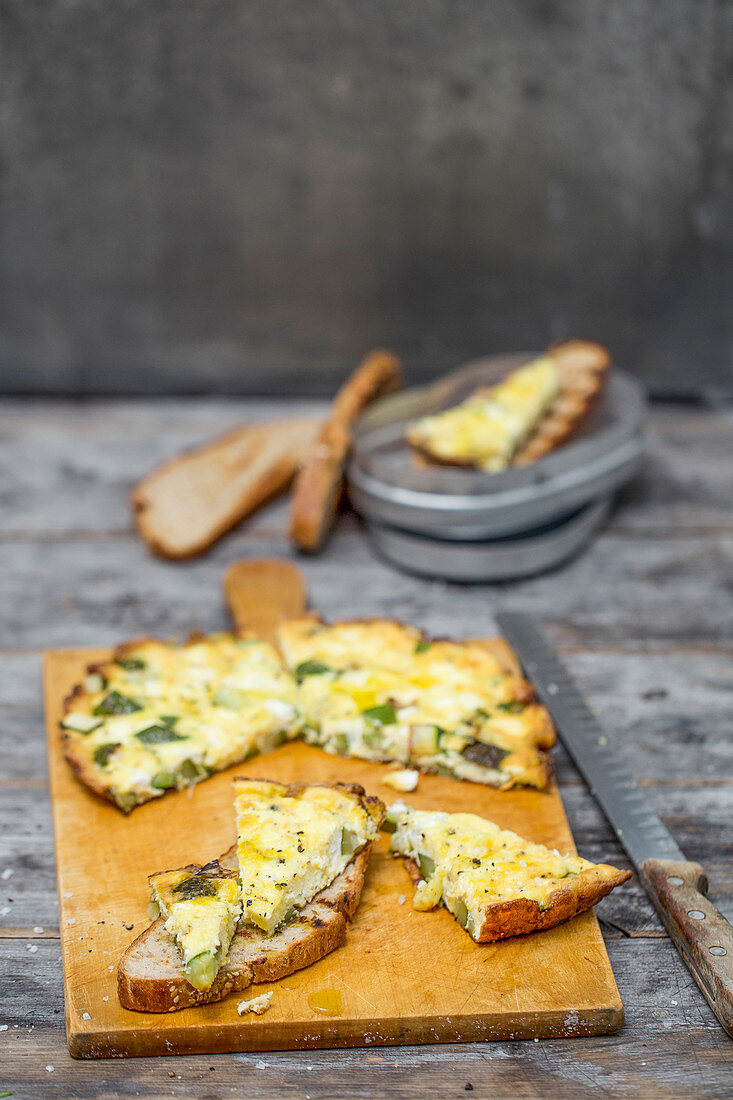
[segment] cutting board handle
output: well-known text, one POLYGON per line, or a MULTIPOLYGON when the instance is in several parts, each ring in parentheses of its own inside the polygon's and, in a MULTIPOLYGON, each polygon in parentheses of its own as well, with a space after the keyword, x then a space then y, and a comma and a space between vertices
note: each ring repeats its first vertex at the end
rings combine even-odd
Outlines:
POLYGON ((708 881, 703 867, 697 862, 647 859, 641 868, 645 884, 662 920, 701 990, 726 1032, 733 1037, 733 927, 707 898, 708 881))
POLYGON ((224 580, 224 589, 226 601, 237 631, 249 630, 268 641, 274 641, 277 624, 286 619, 296 617, 304 612, 306 607, 306 589, 303 575, 295 565, 278 559, 236 561, 227 568, 224 580))

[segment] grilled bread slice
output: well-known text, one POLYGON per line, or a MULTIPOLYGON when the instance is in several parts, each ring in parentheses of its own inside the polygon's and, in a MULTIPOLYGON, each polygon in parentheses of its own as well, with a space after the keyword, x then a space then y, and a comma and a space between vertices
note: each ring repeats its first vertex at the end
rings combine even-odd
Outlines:
MULTIPOLYGON (((180 954, 165 931, 163 919, 158 919, 138 937, 125 952, 118 966, 117 979, 119 1000, 125 1008, 143 1012, 169 1012, 222 1000, 232 992, 240 992, 254 983, 273 982, 311 965, 344 943, 348 926, 359 904, 368 862, 370 844, 354 855, 334 881, 298 912, 293 920, 271 936, 250 924, 238 926, 228 953, 209 989, 196 989, 187 979, 180 954)), ((236 846, 219 859, 221 866, 237 870, 236 846)))
POLYGON ((62 724, 65 755, 83 783, 126 811, 169 790, 183 788, 259 752, 272 750, 299 731, 296 685, 272 646, 255 638, 223 633, 194 637, 182 645, 148 639, 119 646, 112 660, 91 668, 86 678, 66 700, 62 724))
POLYGON ((370 353, 342 387, 334 401, 330 416, 311 445, 296 479, 292 496, 290 528, 290 539, 299 550, 314 553, 321 549, 331 529, 341 495, 344 463, 351 443, 351 430, 361 410, 376 398, 399 388, 401 381, 399 360, 388 351, 376 350, 370 353))
POLYGON ((389 808, 384 827, 393 832, 390 850, 405 857, 415 885, 414 908, 427 911, 442 903, 477 942, 482 943, 550 928, 590 908, 616 886, 631 878, 631 872, 593 863, 576 856, 565 856, 526 840, 477 815, 414 810, 399 802, 389 808))
POLYGON ((211 987, 219 969, 227 955, 234 932, 242 913, 241 889, 236 871, 221 867, 216 860, 202 867, 192 865, 173 871, 160 872, 149 877, 152 895, 151 912, 163 916, 165 931, 178 948, 183 964, 185 977, 194 988, 205 991, 211 987))
POLYGON ((311 615, 279 625, 277 643, 298 683, 304 738, 330 752, 373 760, 397 761, 435 772, 503 788, 521 784, 545 788, 550 777, 550 759, 545 751, 555 742, 555 732, 546 709, 536 702, 533 689, 514 668, 481 643, 429 640, 417 629, 387 620, 345 622, 328 625, 311 615))
POLYGON ((234 780, 238 838, 238 857, 242 894, 242 923, 254 925, 269 935, 296 917, 299 911, 341 874, 355 853, 367 847, 377 834, 385 806, 377 799, 367 796, 361 786, 340 784, 284 785, 274 781, 240 778, 234 780))
POLYGON ((286 490, 320 427, 312 418, 298 417, 272 422, 242 426, 203 446, 173 459, 156 469, 137 485, 132 494, 132 506, 138 530, 153 552, 165 558, 182 559, 202 554, 220 537, 269 500, 286 490))
POLYGON ((497 472, 511 465, 522 465, 534 461, 572 437, 581 427, 600 395, 611 364, 607 350, 597 343, 579 340, 566 340, 553 345, 538 359, 512 372, 495 386, 480 388, 461 404, 414 422, 406 432, 407 441, 423 456, 436 463, 462 466, 497 472))

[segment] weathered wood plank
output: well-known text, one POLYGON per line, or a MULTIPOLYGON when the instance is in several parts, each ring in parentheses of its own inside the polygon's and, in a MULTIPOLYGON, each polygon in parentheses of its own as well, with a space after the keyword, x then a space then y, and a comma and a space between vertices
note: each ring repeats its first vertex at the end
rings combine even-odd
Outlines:
MULTIPOLYGON (((322 557, 300 561, 308 583, 311 604, 328 617, 381 614, 413 621, 438 634, 485 634, 492 629, 491 609, 508 605, 542 618, 560 644, 585 646, 619 644, 648 649, 661 645, 733 644, 733 628, 726 598, 733 573, 733 533, 676 535, 663 539, 629 540, 608 531, 562 571, 513 584, 490 586, 460 586, 419 580, 393 570, 374 557, 356 523, 347 517, 322 557)), ((295 559, 280 537, 261 536, 255 539, 234 535, 202 560, 176 566, 151 558, 137 538, 80 538, 45 541, 34 538, 0 543, 0 601, 6 610, 0 629, 0 648, 38 648, 62 645, 109 645, 131 634, 152 633, 163 636, 196 628, 217 629, 227 622, 221 594, 221 576, 227 563, 246 556, 282 556, 295 559)))
MULTIPOLYGON (((102 402, 5 400, 0 408, 0 438, 5 456, 2 466, 3 482, 0 491, 0 536, 28 534, 124 533, 132 528, 127 500, 130 487, 156 464, 240 423, 311 412, 316 416, 326 408, 322 401, 268 401, 234 398, 225 401, 215 399, 102 402)), ((615 530, 631 532, 733 527, 733 446, 733 414, 660 405, 652 407, 649 453, 644 471, 621 495, 619 507, 611 522, 615 530)), ((241 529, 247 531, 267 530, 284 534, 287 528, 287 504, 281 502, 262 511, 241 529)))
POLYGON ((381 1096, 406 1100, 465 1095, 468 1082, 478 1098, 562 1096, 580 1100, 594 1093, 681 1098, 697 1095, 729 1098, 733 1051, 674 949, 666 940, 618 941, 609 943, 609 951, 626 1009, 626 1025, 618 1035, 595 1039, 492 1043, 439 1046, 185 1057, 103 1063, 74 1062, 67 1055, 64 1037, 59 943, 40 942, 31 967, 25 945, 18 941, 0 943, 0 981, 4 990, 2 1021, 9 1029, 0 1035, 1 1062, 0 1082, 22 1100, 42 1095, 74 1095, 79 1100, 100 1095, 181 1096, 219 1096, 237 1093, 258 1100, 304 1095, 314 1100, 381 1096))

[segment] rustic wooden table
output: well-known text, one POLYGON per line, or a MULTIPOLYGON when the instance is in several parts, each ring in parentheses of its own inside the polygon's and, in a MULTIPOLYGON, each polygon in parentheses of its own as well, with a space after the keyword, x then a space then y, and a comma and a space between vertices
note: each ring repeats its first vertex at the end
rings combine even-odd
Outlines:
MULTIPOLYGON (((150 557, 131 529, 126 497, 131 483, 161 458, 250 417, 275 416, 293 407, 276 402, 179 400, 59 403, 6 401, 1 410, 0 591, 4 612, 0 629, 0 1092, 14 1097, 219 1096, 340 1098, 345 1097, 585 1097, 593 1094, 674 1097, 733 1095, 733 1042, 723 1034, 635 881, 597 908, 626 1010, 626 1025, 618 1035, 597 1039, 188 1057, 110 1062, 74 1062, 66 1051, 52 833, 50 823, 40 686, 40 653, 47 646, 107 645, 131 635, 218 628, 227 623, 220 582, 227 563, 245 557, 287 556, 285 506, 272 505, 202 560, 170 565, 150 557)), ((730 734, 730 702, 733 685, 733 413, 658 405, 651 416, 654 436, 645 473, 621 495, 616 512, 591 549, 559 572, 520 583, 472 588, 420 581, 393 571, 374 558, 354 516, 345 516, 323 557, 303 561, 312 603, 327 616, 382 613, 415 621, 434 633, 490 633, 494 609, 506 605, 531 612, 545 625, 599 715, 688 857, 702 861, 710 873, 712 898, 733 918, 733 740, 730 734)), ((557 773, 571 824, 583 854, 622 865, 627 862, 587 789, 561 749, 557 749, 557 773)))

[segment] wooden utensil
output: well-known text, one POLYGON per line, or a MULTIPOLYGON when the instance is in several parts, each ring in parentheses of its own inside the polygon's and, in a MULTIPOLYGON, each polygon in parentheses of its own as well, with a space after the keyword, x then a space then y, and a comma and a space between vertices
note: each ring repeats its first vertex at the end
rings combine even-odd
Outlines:
POLYGON ((304 579, 299 569, 291 563, 276 559, 238 561, 230 565, 225 575, 224 584, 225 597, 237 630, 250 630, 267 641, 273 641, 277 624, 285 619, 296 617, 304 612, 306 607, 306 589, 304 579))

